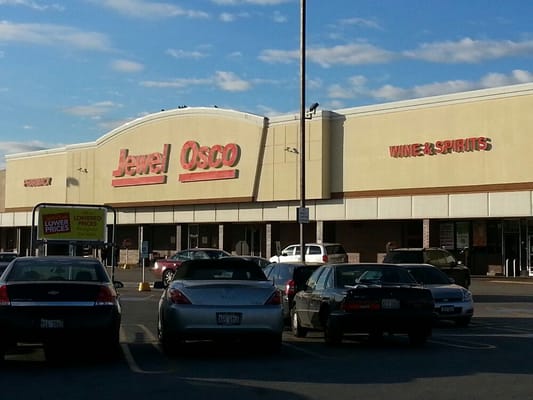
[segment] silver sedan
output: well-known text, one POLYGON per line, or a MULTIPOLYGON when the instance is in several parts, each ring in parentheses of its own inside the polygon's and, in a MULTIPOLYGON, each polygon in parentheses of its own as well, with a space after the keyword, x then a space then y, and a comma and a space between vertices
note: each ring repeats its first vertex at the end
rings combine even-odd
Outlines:
POLYGON ((214 260, 192 260, 184 262, 174 275, 174 279, 163 292, 159 302, 158 317, 158 336, 164 352, 168 354, 176 353, 187 340, 224 340, 233 341, 253 338, 260 348, 268 351, 279 350, 281 346, 283 327, 284 329, 281 301, 279 292, 265 276, 261 268, 253 262, 237 257, 228 257, 214 260))
POLYGON ((454 283, 453 279, 436 267, 428 264, 400 264, 406 268, 417 281, 419 283, 431 290, 435 303, 435 312, 439 320, 448 320, 453 321, 459 326, 468 326, 474 313, 474 303, 472 293, 467 289, 454 283))

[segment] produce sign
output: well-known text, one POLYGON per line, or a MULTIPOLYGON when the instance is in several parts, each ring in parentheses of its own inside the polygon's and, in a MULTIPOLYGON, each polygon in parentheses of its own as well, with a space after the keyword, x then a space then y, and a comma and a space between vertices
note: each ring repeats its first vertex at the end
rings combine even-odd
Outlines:
POLYGON ((106 241, 106 208, 98 207, 43 207, 39 209, 38 230, 38 240, 57 241, 106 241))

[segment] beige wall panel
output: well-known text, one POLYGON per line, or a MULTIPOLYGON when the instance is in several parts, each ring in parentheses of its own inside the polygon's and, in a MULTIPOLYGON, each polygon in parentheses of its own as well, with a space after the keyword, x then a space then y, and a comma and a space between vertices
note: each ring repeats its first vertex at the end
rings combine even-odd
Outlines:
POLYGON ((6 161, 6 200, 5 208, 21 208, 23 207, 32 208, 39 203, 65 203, 65 198, 66 177, 66 153, 62 150, 56 151, 48 151, 29 153, 15 157, 16 156, 8 157, 6 161), (25 186, 24 183, 27 180, 41 179, 39 178, 51 178, 50 184, 45 186, 25 186))
POLYGON ((117 213, 117 224, 132 224, 136 223, 136 214, 135 210, 129 209, 125 209, 120 211, 117 213))
MULTIPOLYGON (((271 124, 266 142, 265 157, 260 171, 261 175, 257 200, 263 201, 296 200, 300 198, 301 181, 300 177, 301 167, 300 120, 294 119, 271 124)), ((329 197, 329 143, 327 135, 324 135, 323 127, 324 121, 317 117, 317 119, 306 121, 305 163, 306 171, 306 198, 313 199, 329 197)))
POLYGON ((449 218, 463 218, 471 216, 474 217, 485 217, 489 216, 488 205, 488 193, 479 193, 477 194, 455 194, 449 195, 449 218))
POLYGON ((203 222, 202 223, 206 222, 211 223, 217 222, 215 208, 211 206, 207 205, 197 205, 199 206, 195 206, 194 217, 194 222, 199 223, 203 222))
POLYGON ((342 200, 331 201, 331 200, 324 204, 322 203, 316 206, 316 220, 322 221, 326 221, 345 220, 345 205, 342 200))
POLYGON ((67 146, 66 167, 67 176, 66 181, 66 202, 72 204, 98 204, 95 200, 99 198, 101 191, 106 191, 107 189, 97 184, 97 180, 99 172, 94 163, 94 146, 92 144, 88 145, 67 146))
POLYGON ((378 219, 395 219, 412 218, 412 198, 409 196, 403 196, 399 197, 387 197, 378 199, 378 219))
POLYGON ((174 209, 171 207, 158 207, 154 214, 154 223, 174 223, 174 209))
POLYGON ((501 193, 491 193, 489 196, 489 213, 491 217, 528 216, 532 215, 531 192, 503 192, 501 193))
POLYGON ((263 211, 264 221, 287 221, 289 218, 289 210, 290 208, 288 204, 283 204, 267 203, 263 205, 263 211))
POLYGON ((418 218, 445 218, 449 216, 449 203, 447 195, 436 195, 434 196, 414 196, 412 200, 413 217, 418 218))
MULTIPOLYGON (((18 226, 15 223, 16 220, 20 220, 17 214, 24 214, 25 216, 25 213, 17 213, 8 212, 0 214, 2 215, 1 222, 1 226, 8 227, 18 226)), ((31 224, 31 219, 29 224, 30 226, 31 224)))
MULTIPOLYGON (((13 218, 14 227, 15 226, 31 226, 32 222, 32 212, 21 212, 17 213, 14 213, 13 218)), ((36 219, 38 215, 39 214, 36 214, 36 219)))
POLYGON ((155 222, 155 209, 149 208, 144 208, 143 206, 143 208, 136 211, 136 215, 135 217, 136 223, 141 224, 151 224, 155 222))
POLYGON ((530 146, 524 146, 524 132, 533 130, 533 115, 530 111, 533 107, 533 94, 484 99, 474 98, 467 102, 437 101, 430 105, 408 106, 398 103, 398 108, 384 113, 375 111, 365 113, 355 108, 353 114, 348 113, 344 125, 343 152, 340 147, 341 141, 337 138, 333 142, 336 147, 335 154, 343 154, 344 191, 375 190, 479 185, 533 181, 533 168, 522 167, 530 164, 530 146), (477 151, 413 157, 396 158, 390 157, 389 146, 463 139, 473 137, 490 137, 492 147, 490 151, 477 151))
POLYGON ((378 218, 378 198, 368 197, 370 198, 358 198, 350 199, 352 198, 345 199, 346 205, 346 216, 347 220, 359 220, 374 219, 378 218))
POLYGON ((231 221, 239 221, 239 210, 237 204, 220 204, 222 205, 217 205, 216 210, 216 220, 220 222, 231 221))
POLYGON ((263 216, 262 209, 256 205, 252 204, 240 204, 238 212, 238 222, 246 222, 263 221, 263 216))
POLYGON ((179 207, 175 207, 174 214, 174 221, 177 223, 187 223, 194 222, 194 216, 195 218, 194 211, 194 207, 192 206, 177 206, 179 207))

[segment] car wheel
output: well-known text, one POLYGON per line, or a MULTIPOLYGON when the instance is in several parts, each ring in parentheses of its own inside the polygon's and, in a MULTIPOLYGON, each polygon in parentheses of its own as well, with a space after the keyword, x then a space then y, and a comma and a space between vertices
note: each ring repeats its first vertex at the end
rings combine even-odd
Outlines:
POLYGON ((113 329, 104 337, 102 342, 103 344, 101 349, 104 357, 113 360, 118 359, 121 353, 120 348, 120 341, 119 337, 120 337, 119 329, 113 329))
POLYGON ((336 320, 330 317, 326 322, 324 332, 324 337, 326 344, 331 345, 339 345, 342 341, 343 334, 336 320))
POLYGON ((163 324, 159 320, 158 327, 157 331, 158 337, 163 353, 168 356, 172 356, 176 355, 179 351, 181 342, 178 337, 169 335, 166 331, 163 324))
POLYGON ((463 317, 455 319, 455 324, 460 327, 467 327, 471 321, 471 317, 463 317))
POLYGON ((291 330, 294 336, 299 337, 305 337, 307 334, 308 330, 305 328, 301 326, 297 312, 293 310, 291 310, 291 330))
POLYGON ((170 270, 165 270, 162 277, 163 286, 167 288, 171 281, 172 282, 174 274, 174 271, 170 270))

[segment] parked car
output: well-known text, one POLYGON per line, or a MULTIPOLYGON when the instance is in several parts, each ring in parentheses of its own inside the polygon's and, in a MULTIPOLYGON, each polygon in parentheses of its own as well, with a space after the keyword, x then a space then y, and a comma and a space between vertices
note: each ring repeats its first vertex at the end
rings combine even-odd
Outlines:
POLYGON ((0 252, 0 276, 2 273, 6 268, 9 263, 18 256, 18 254, 14 252, 0 252))
POLYGON ((289 322, 290 318, 290 311, 293 305, 294 297, 297 292, 304 289, 308 279, 315 270, 323 264, 316 264, 296 262, 290 263, 284 262, 282 263, 272 263, 266 267, 264 271, 267 278, 273 282, 280 292, 282 297, 283 314, 286 322, 289 322))
POLYGON ((453 280, 438 268, 428 264, 402 264, 418 282, 431 290, 435 303, 435 309, 438 319, 454 321, 458 326, 468 326, 474 313, 474 303, 472 293, 467 289, 454 283, 453 280))
POLYGON ((431 248, 398 248, 390 250, 384 258, 383 262, 399 264, 410 264, 414 263, 423 264, 430 264, 440 269, 450 277, 454 279, 455 283, 469 289, 471 282, 471 276, 469 268, 456 259, 448 250, 441 248, 431 248))
MULTIPOLYGON (((348 256, 342 244, 338 243, 307 243, 305 246, 305 261, 312 263, 341 263, 348 262, 348 256)), ((269 260, 272 262, 297 262, 301 261, 300 250, 301 244, 293 244, 284 248, 279 255, 272 256, 269 260)))
POLYGON ((251 339, 256 341, 257 347, 270 351, 278 351, 281 346, 283 327, 283 321, 281 303, 279 292, 266 277, 262 269, 256 263, 236 257, 227 257, 216 259, 199 259, 186 261, 177 269, 173 280, 163 292, 159 302, 157 332, 164 353, 172 354, 178 351, 186 340, 222 340, 251 339))
POLYGON ((373 340, 381 339, 384 333, 408 333, 410 342, 415 345, 423 344, 431 334, 434 320, 434 303, 431 291, 417 283, 405 268, 396 265, 369 263, 367 264, 326 264, 317 269, 309 279, 305 289, 296 294, 291 314, 291 330, 296 337, 304 337, 309 330, 323 330, 326 343, 337 344, 341 342, 344 334, 366 334, 373 340))
POLYGON ((119 332, 121 320, 121 308, 116 288, 122 286, 120 282, 113 283, 101 262, 95 258, 67 256, 42 256, 38 257, 19 257, 12 261, 0 277, 0 330, 2 339, 0 343, 0 361, 4 359, 5 352, 20 343, 43 343, 47 359, 53 356, 57 353, 70 350, 81 343, 95 346, 105 354, 116 355, 119 348, 119 332))
POLYGON ((161 281, 163 287, 166 287, 172 279, 177 268, 185 261, 195 259, 218 259, 218 258, 231 256, 230 253, 221 249, 211 248, 192 248, 179 251, 170 257, 156 260, 151 268, 151 272, 157 279, 161 281))

